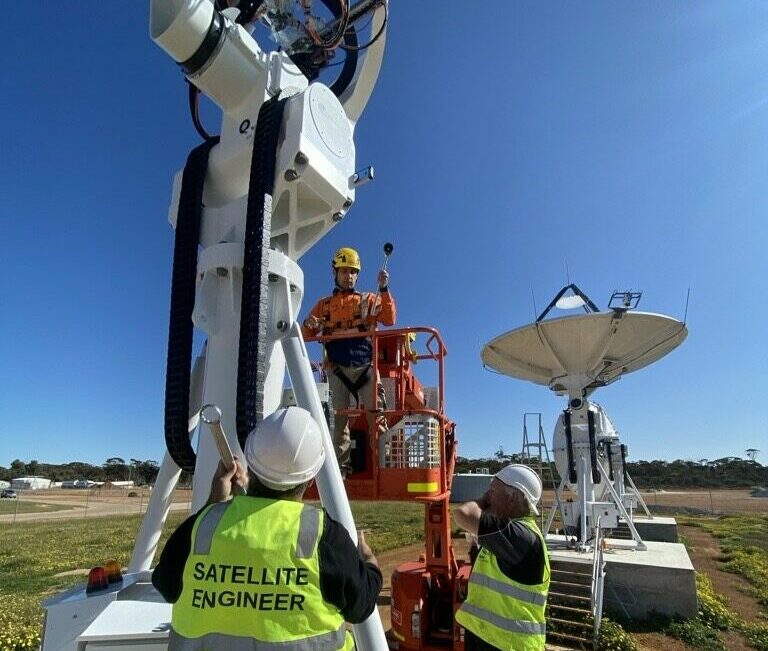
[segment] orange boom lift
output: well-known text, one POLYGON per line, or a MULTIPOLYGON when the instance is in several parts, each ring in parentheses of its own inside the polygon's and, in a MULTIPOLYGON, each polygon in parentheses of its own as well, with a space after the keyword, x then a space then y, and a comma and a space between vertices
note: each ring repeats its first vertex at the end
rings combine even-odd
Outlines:
MULTIPOLYGON (((374 404, 336 411, 348 416, 353 450, 352 454, 353 474, 346 479, 345 485, 349 500, 386 500, 423 502, 425 509, 425 552, 418 560, 401 564, 391 576, 392 594, 390 644, 392 648, 407 650, 463 649, 463 629, 455 623, 454 614, 465 598, 470 565, 455 558, 450 536, 449 496, 456 458, 455 424, 446 417, 444 406, 444 361, 447 351, 438 330, 430 327, 410 327, 355 334, 370 337, 373 345, 373 358, 387 398, 383 410, 374 391, 374 404), (415 366, 430 363, 436 386, 425 387, 415 373, 415 366), (368 431, 367 410, 373 410, 381 426, 368 431), (414 343, 425 352, 416 352, 414 343)), ((307 342, 324 342, 351 337, 347 335, 308 337, 307 342)))

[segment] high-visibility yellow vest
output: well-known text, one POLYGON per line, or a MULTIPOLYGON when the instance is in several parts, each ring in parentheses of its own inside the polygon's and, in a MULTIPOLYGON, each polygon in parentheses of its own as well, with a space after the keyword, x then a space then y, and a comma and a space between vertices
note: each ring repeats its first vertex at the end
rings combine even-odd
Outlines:
POLYGON ((324 600, 321 593, 318 546, 324 525, 324 512, 310 505, 291 501, 239 496, 228 502, 208 506, 195 522, 192 533, 192 547, 184 568, 182 594, 173 607, 168 651, 295 651, 334 651, 353 648, 352 638, 346 631, 344 619, 338 609, 324 600))
POLYGON ((543 651, 545 647, 546 628, 545 621, 545 609, 550 580, 550 566, 544 539, 534 519, 528 517, 517 520, 532 530, 541 541, 545 562, 544 576, 541 584, 527 585, 511 580, 500 569, 495 555, 488 548, 481 548, 470 575, 467 598, 456 614, 457 622, 478 637, 497 648, 512 651, 543 651))

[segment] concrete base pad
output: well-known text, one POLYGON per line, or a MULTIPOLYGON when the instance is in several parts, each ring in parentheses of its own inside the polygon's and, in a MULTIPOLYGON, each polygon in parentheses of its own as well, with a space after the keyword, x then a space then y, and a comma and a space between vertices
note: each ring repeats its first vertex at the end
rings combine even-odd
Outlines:
MULTIPOLYGON (((604 609, 618 612, 633 619, 645 619, 655 612, 670 616, 677 615, 688 618, 696 617, 698 609, 694 568, 683 544, 646 541, 647 551, 636 551, 634 541, 608 539, 608 548, 604 554, 606 565, 604 600, 604 609)), ((591 573, 592 555, 561 548, 564 544, 564 536, 547 536, 551 559, 568 563, 576 563, 585 565, 584 571, 591 573)))
POLYGON ((633 523, 643 540, 648 541, 674 543, 678 542, 677 526, 675 518, 655 516, 651 519, 634 515, 633 523))

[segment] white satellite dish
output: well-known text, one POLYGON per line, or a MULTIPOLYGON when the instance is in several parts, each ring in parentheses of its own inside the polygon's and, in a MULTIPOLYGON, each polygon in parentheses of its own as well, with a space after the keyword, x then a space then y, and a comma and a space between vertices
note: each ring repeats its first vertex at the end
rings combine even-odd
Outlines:
POLYGON ((614 292, 607 311, 602 311, 573 283, 559 291, 535 322, 500 335, 484 346, 480 355, 485 366, 502 374, 547 386, 559 395, 568 394, 568 406, 559 417, 553 439, 555 462, 562 481, 556 490, 556 502, 549 514, 544 531, 548 532, 558 508, 568 535, 577 535, 577 549, 586 550, 598 529, 618 528, 620 516, 626 522, 638 550, 647 548, 633 522, 632 510, 637 503, 644 504, 625 467, 626 447, 602 408, 586 398, 596 389, 613 382, 625 374, 642 368, 661 358, 682 343, 688 334, 685 323, 664 315, 634 311, 642 294, 634 291, 614 292), (546 318, 553 307, 584 307, 587 313, 550 319, 546 318), (563 500, 563 491, 567 488, 576 494, 576 499, 563 500))
POLYGON ((567 393, 571 379, 579 378, 579 383, 587 394, 599 387, 609 384, 625 374, 642 368, 661 358, 682 343, 688 334, 685 324, 673 318, 659 314, 614 310, 539 321, 508 332, 493 339, 482 350, 481 357, 484 365, 502 374, 548 386, 558 394, 567 393))

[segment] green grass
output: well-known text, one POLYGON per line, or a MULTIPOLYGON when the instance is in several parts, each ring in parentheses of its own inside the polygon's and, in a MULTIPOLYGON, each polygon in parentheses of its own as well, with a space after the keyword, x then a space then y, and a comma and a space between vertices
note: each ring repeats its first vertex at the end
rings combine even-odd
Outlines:
POLYGON ((739 516, 722 516, 718 518, 680 518, 679 523, 702 528, 718 538, 722 554, 719 559, 722 563, 722 569, 742 576, 752 585, 752 595, 757 598, 763 608, 763 614, 768 618, 768 516, 748 515, 739 516))
MULTIPOLYGON (((61 573, 79 569, 87 569, 115 558, 125 566, 129 560, 139 523, 139 515, 107 518, 60 520, 53 522, 18 522, 14 524, 0 524, 0 597, 0 651, 26 651, 38 648, 42 617, 41 602, 50 596, 84 580, 82 576, 55 576, 61 573)), ((183 519, 184 515, 171 515, 161 545, 165 543, 169 534, 183 519)))
MULTIPOLYGON (((80 569, 88 569, 113 559, 125 566, 129 561, 140 522, 139 515, 107 518, 60 520, 53 522, 18 522, 14 524, 0 524, 0 591, 0 651, 26 651, 38 648, 42 614, 40 604, 43 600, 73 585, 83 582, 83 576, 56 576, 62 573, 80 569)), ((425 507, 419 504, 386 502, 354 502, 351 506, 357 528, 367 530, 366 539, 375 553, 423 541, 425 507)), ((169 517, 159 547, 161 551, 170 533, 185 519, 186 514, 175 513, 169 517)))
POLYGON ((70 505, 44 503, 12 499, 4 499, 0 501, 0 515, 7 515, 17 513, 33 513, 50 512, 73 509, 70 505))
POLYGON ((366 529, 366 540, 374 552, 378 553, 416 543, 424 542, 424 517, 425 507, 419 504, 391 502, 352 502, 351 507, 357 529, 366 529))
MULTIPOLYGON (((3 579, 0 589, 0 594, 41 595, 47 596, 82 580, 82 577, 55 577, 60 573, 78 569, 87 569, 114 559, 125 565, 129 560, 139 523, 139 516, 123 516, 112 518, 58 520, 54 522, 30 522, 0 525, 0 575, 3 579)), ((169 534, 183 519, 184 515, 172 515, 161 543, 163 545, 169 534)))

